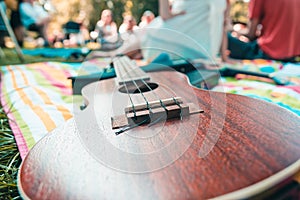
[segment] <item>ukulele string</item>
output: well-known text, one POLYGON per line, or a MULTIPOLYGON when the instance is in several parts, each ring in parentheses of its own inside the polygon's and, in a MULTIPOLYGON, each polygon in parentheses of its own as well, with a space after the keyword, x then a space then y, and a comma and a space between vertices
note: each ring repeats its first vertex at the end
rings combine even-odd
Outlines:
POLYGON ((147 109, 150 111, 148 112, 152 112, 152 109, 150 105, 149 106, 149 102, 141 90, 137 84, 135 80, 132 80, 133 83, 139 92, 142 96, 146 103, 147 109))
MULTIPOLYGON (((129 72, 126 73, 128 73, 128 77, 131 78, 131 81, 135 86, 139 92, 142 96, 146 103, 147 109, 148 109, 150 114, 149 115, 148 119, 146 119, 139 123, 133 126, 127 126, 124 128, 120 129, 117 133, 119 134, 135 127, 141 125, 145 123, 150 119, 151 119, 151 112, 153 115, 153 112, 148 100, 140 89, 140 88, 129 72)), ((149 91, 153 92, 153 93, 156 97, 160 103, 161 107, 165 110, 166 114, 168 111, 165 105, 161 99, 156 93, 156 92, 152 90, 152 89, 145 80, 141 79, 139 80, 147 87, 149 91)), ((159 122, 164 117, 163 115, 157 119, 150 124, 149 126, 153 125, 159 122)), ((128 94, 129 92, 127 88, 126 82, 125 81, 125 85, 127 92, 128 94)), ((119 63, 123 66, 122 67, 126 69, 123 64, 122 62, 119 63)), ((134 101, 131 101, 132 107, 134 107, 133 102, 134 101)), ((177 104, 177 103, 175 100, 174 102, 177 104)), ((136 114, 135 111, 134 114, 136 114)), ((129 93, 128 95, 130 96, 129 93)), ((173 98, 174 100, 174 97, 173 98)))
MULTIPOLYGON (((180 109, 180 120, 184 119, 183 118, 182 110, 182 106, 180 104, 176 99, 175 96, 177 96, 171 93, 171 92, 167 90, 163 87, 161 87, 162 91, 163 89, 165 93, 169 93, 174 102, 180 109)), ((160 102, 162 107, 164 108, 167 113, 168 111, 166 107, 160 98, 158 98, 160 102)), ((142 80, 148 88, 152 91, 153 91, 149 85, 143 80, 142 80)), ((157 96, 155 92, 153 93, 157 96)))
MULTIPOLYGON (((180 104, 176 99, 174 95, 175 94, 173 94, 165 89, 164 87, 160 87, 165 91, 163 92, 171 94, 170 96, 173 96, 170 98, 172 98, 174 102, 180 109, 180 120, 184 119, 183 118, 182 110, 182 106, 180 104)), ((153 89, 143 80, 142 80, 144 84, 148 87, 149 90, 153 91, 153 92, 155 96, 157 96, 160 102, 161 106, 163 107, 167 114, 168 111, 165 105, 161 99, 157 95, 155 91, 151 90, 153 89)), ((164 116, 162 116, 156 120, 157 122, 154 121, 153 123, 149 124, 149 127, 154 124, 161 120, 161 118, 164 116)))
MULTIPOLYGON (((161 99, 157 94, 149 85, 145 80, 141 79, 140 80, 145 86, 154 94, 160 103, 161 107, 165 110, 166 114, 167 114, 168 111, 165 105, 161 99)), ((151 114, 152 113, 153 113, 151 108, 148 102, 146 97, 145 97, 140 89, 136 83, 136 82, 133 78, 132 81, 141 94, 145 100, 147 104, 147 108, 151 114)), ((175 103, 180 109, 180 120, 182 120, 182 108, 180 104, 175 98, 173 94, 168 91, 164 88, 163 89, 166 93, 170 93, 172 97, 172 98, 175 103)), ((149 127, 157 123, 163 119, 164 115, 162 115, 154 121, 149 124, 148 127, 149 127)), ((149 120, 143 120, 145 121, 144 123, 149 120)), ((149 114, 149 118, 151 119, 151 117, 149 114)))
MULTIPOLYGON (((165 110, 166 114, 166 116, 168 111, 165 105, 161 99, 156 93, 156 92, 152 90, 152 89, 148 84, 147 82, 142 79, 142 81, 147 88, 152 92, 153 92, 153 93, 159 101, 162 108, 165 110)), ((156 124, 163 119, 164 115, 161 115, 161 116, 149 124, 148 127, 149 127, 156 124)))
POLYGON ((161 99, 156 93, 156 92, 152 90, 152 89, 145 80, 141 79, 144 84, 149 90, 149 91, 153 92, 156 97, 159 101, 161 106, 163 107, 165 111, 167 111, 166 107, 162 100, 161 99))
MULTIPOLYGON (((129 125, 123 128, 116 132, 116 136, 117 135, 126 131, 132 129, 141 125, 147 122, 151 117, 149 113, 149 115, 149 117, 137 124, 133 125, 129 125)), ((149 85, 145 80, 141 79, 140 80, 148 89, 150 91, 154 94, 160 103, 161 107, 166 111, 166 114, 168 111, 165 105, 161 99, 156 93, 149 85)), ((146 103, 148 109, 150 113, 154 113, 152 111, 151 105, 150 107, 149 102, 143 93, 134 79, 131 79, 131 80, 139 92, 142 96, 146 103)), ((176 99, 173 94, 172 94, 164 88, 163 89, 164 91, 171 94, 172 98, 175 103, 180 109, 180 118, 182 121, 182 108, 180 104, 176 99)), ((124 83, 126 90, 126 91, 130 99, 132 105, 131 105, 133 109, 135 120, 136 118, 136 114, 134 104, 131 97, 127 86, 125 81, 125 83, 124 83)), ((149 126, 149 127, 159 122, 163 117, 163 115, 157 119, 147 126, 149 126)), ((133 77, 128 72, 128 76, 131 78, 133 77)), ((123 64, 122 62, 122 65, 124 68, 123 64)))
POLYGON ((133 109, 134 116, 135 120, 137 118, 136 113, 135 107, 132 99, 127 86, 125 81, 124 85, 126 90, 126 92, 130 100, 132 109, 133 109))
MULTIPOLYGON (((124 132, 139 126, 145 123, 149 120, 150 116, 149 117, 149 118, 142 121, 141 122, 134 125, 129 125, 115 132, 116 135, 118 135, 124 132)), ((147 110, 148 108, 149 112, 152 112, 152 108, 151 108, 147 99, 142 92, 138 86, 136 82, 128 72, 127 72, 129 77, 142 96, 146 103, 147 107, 147 110)), ((132 109, 133 107, 134 118, 137 119, 135 107, 129 91, 127 85, 125 81, 124 84, 127 94, 129 97, 131 103, 132 109)), ((124 68, 123 64, 124 63, 120 62, 121 66, 124 68)))
MULTIPOLYGON (((141 90, 134 79, 134 77, 132 77, 131 73, 127 71, 127 74, 131 81, 132 83, 133 81, 133 83, 139 92, 142 96, 145 101, 147 108, 151 113, 152 111, 152 110, 147 99, 144 94, 143 94, 141 90)), ((126 69, 126 66, 125 68, 122 62, 120 62, 123 68, 126 69)), ((133 71, 135 70, 133 69, 132 69, 133 71)), ((125 84, 126 86, 126 81, 125 84)), ((141 78, 140 80, 142 80, 141 78)))
POLYGON ((165 89, 164 87, 159 87, 163 90, 164 90, 165 93, 169 93, 172 98, 174 102, 180 109, 180 120, 184 119, 183 118, 182 107, 178 101, 176 99, 176 94, 171 92, 170 91, 165 89))
MULTIPOLYGON (((149 117, 138 123, 133 125, 129 125, 115 132, 116 135, 118 135, 124 132, 132 129, 139 126, 145 124, 150 118, 151 120, 150 113, 149 116, 149 117)), ((150 111, 148 112, 153 114, 152 109, 147 99, 138 86, 135 80, 132 80, 133 83, 146 102, 147 108, 150 111)), ((149 90, 153 91, 151 87, 142 79, 141 79, 144 84, 149 90)), ((162 117, 159 118, 153 122, 151 123, 156 123, 161 120, 162 117)), ((127 90, 128 95, 130 96, 128 89, 125 90, 127 90)), ((157 97, 156 93, 154 91, 155 96, 157 97)), ((127 86, 125 82, 125 87, 127 88, 127 86)), ((161 99, 158 100, 162 103, 161 99)), ((136 116, 135 110, 134 112, 135 116, 136 116)))
POLYGON ((183 118, 182 112, 182 108, 180 104, 175 98, 173 95, 173 99, 175 103, 180 109, 180 120, 184 119, 183 118))
MULTIPOLYGON (((118 135, 124 132, 134 128, 145 123, 143 120, 142 122, 134 125, 129 125, 115 132, 116 135, 118 135)), ((127 94, 130 100, 132 109, 133 109, 134 116, 135 120, 137 118, 134 104, 132 99, 130 93, 126 84, 126 81, 124 84, 126 91, 127 94)))
MULTIPOLYGON (((124 132, 132 129, 141 125, 145 124, 150 118, 150 115, 149 118, 147 118, 140 122, 136 124, 132 125, 127 125, 126 127, 122 128, 115 132, 116 135, 118 135, 124 132)), ((146 100, 147 108, 149 111, 150 113, 152 109, 151 108, 145 96, 143 95, 141 90, 137 87, 137 88, 144 98, 146 100)), ((126 83, 124 84, 126 89, 127 93, 131 100, 132 106, 134 109, 134 105, 132 100, 128 89, 126 83)), ((136 112, 135 109, 133 110, 135 119, 137 118, 136 116, 136 112)), ((135 82, 134 80, 133 82, 135 82)))
MULTIPOLYGON (((147 119, 143 120, 142 122, 132 125, 128 125, 122 128, 115 132, 116 135, 118 135, 124 132, 139 126, 147 122, 149 120, 147 119)), ((132 102, 132 105, 134 114, 134 118, 137 119, 135 108, 133 104, 132 102)), ((128 92, 128 94, 130 98, 130 94, 128 92)))
POLYGON ((128 125, 122 128, 115 132, 116 135, 118 135, 122 133, 137 127, 144 124, 149 120, 147 119, 144 120, 136 124, 132 125, 128 125))

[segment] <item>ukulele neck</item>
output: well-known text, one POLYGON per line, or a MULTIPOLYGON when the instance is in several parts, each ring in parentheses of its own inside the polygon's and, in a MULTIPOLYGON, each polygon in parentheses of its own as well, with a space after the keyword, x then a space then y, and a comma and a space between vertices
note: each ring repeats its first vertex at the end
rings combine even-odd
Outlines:
POLYGON ((118 57, 114 58, 113 62, 117 78, 119 85, 123 85, 127 83, 138 82, 142 81, 146 81, 150 80, 150 77, 138 66, 136 64, 133 60, 131 60, 126 56, 121 56, 123 57, 118 57))

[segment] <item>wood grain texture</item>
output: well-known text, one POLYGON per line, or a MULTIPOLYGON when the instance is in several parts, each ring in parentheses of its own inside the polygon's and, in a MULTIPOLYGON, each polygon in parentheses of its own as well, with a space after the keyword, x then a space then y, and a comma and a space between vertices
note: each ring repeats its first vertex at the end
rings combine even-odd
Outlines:
MULTIPOLYGON (((152 127, 144 126, 138 127, 118 136, 111 130, 110 119, 111 115, 122 113, 126 105, 121 102, 128 102, 127 96, 117 91, 115 79, 106 80, 90 84, 84 88, 83 95, 86 100, 87 108, 77 114, 63 126, 59 127, 50 133, 35 145, 23 162, 19 174, 19 187, 24 197, 32 199, 183 199, 206 199, 220 196, 249 187, 249 191, 240 193, 238 197, 247 197, 273 185, 293 174, 295 170, 299 170, 300 146, 300 120, 298 116, 276 105, 255 99, 237 95, 205 91, 190 86, 185 76, 176 72, 150 73, 151 81, 160 84, 154 94, 150 92, 145 93, 148 99, 155 100, 157 94, 162 98, 168 98, 171 93, 182 98, 185 103, 194 103, 205 112, 190 116, 180 120, 170 120, 152 127), (124 152, 124 155, 111 151, 111 145, 124 152), (187 144, 188 148, 178 152, 173 149, 180 149, 187 144), (136 159, 130 157, 131 154, 141 155, 136 159), (258 188, 250 187, 267 181, 258 188), (164 146, 171 146, 166 152, 164 146), (170 162, 165 163, 169 158, 170 162), (143 173, 143 169, 148 172, 143 173)), ((135 96, 134 101, 143 102, 141 96, 135 96)))

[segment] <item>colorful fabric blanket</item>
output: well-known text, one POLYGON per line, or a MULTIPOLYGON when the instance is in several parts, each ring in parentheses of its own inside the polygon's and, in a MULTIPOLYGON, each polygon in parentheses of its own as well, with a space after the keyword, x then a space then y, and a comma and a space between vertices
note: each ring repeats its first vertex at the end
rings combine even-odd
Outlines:
POLYGON ((243 95, 264 100, 275 103, 295 113, 300 116, 300 64, 290 63, 285 63, 285 64, 273 61, 262 60, 258 59, 252 61, 246 60, 241 64, 229 67, 257 72, 260 72, 272 74, 276 79, 284 79, 284 81, 285 85, 278 85, 274 83, 274 80, 266 78, 257 77, 238 74, 234 77, 222 77, 220 81, 218 86, 213 89, 215 91, 219 91, 243 95))
POLYGON ((10 120, 10 125, 12 129, 22 158, 28 153, 29 149, 47 133, 67 120, 72 117, 72 104, 73 100, 72 96, 71 83, 66 77, 76 74, 76 66, 62 63, 49 62, 47 63, 42 63, 8 66, 1 66, 1 103, 10 120))
MULTIPOLYGON (((10 120, 10 124, 16 139, 17 144, 22 158, 24 158, 30 149, 37 142, 50 131, 62 124, 73 116, 74 104, 79 104, 81 101, 80 97, 72 95, 72 91, 71 80, 67 79, 69 76, 81 75, 95 72, 107 64, 108 60, 95 60, 90 62, 81 64, 76 64, 52 62, 39 63, 22 65, 12 65, 0 67, 1 73, 1 103, 10 120)), ((296 114, 300 115, 300 65, 296 64, 284 64, 272 62, 252 61, 247 63, 246 60, 243 65, 235 66, 236 67, 245 67, 254 70, 268 70, 268 72, 281 72, 286 77, 290 77, 290 83, 284 86, 278 86, 271 82, 263 82, 260 80, 252 80, 248 77, 236 77, 240 79, 224 77, 220 80, 220 84, 213 90, 218 91, 223 91, 263 99, 277 104, 288 109, 296 114)))

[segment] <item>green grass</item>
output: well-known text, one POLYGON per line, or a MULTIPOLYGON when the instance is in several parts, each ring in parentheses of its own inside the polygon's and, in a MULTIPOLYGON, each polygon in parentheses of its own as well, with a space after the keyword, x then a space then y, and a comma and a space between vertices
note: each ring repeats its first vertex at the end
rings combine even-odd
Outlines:
POLYGON ((1 199, 20 199, 17 187, 17 176, 18 170, 21 160, 16 144, 12 131, 9 125, 9 120, 4 112, 2 108, 0 110, 0 195, 1 199))
MULTIPOLYGON (((9 125, 9 120, 0 104, 0 199, 21 199, 20 195, 17 188, 17 177, 18 169, 21 163, 21 158, 14 138, 13 133, 9 125)), ((22 63, 18 57, 14 49, 2 49, 6 57, 0 59, 0 66, 8 65, 13 64, 20 64, 22 63)), ((32 56, 24 55, 25 61, 24 63, 28 63, 49 61, 70 62, 77 60, 67 60, 63 58, 49 58, 38 56, 32 56)))

